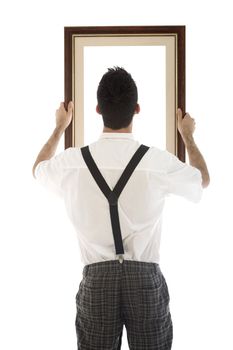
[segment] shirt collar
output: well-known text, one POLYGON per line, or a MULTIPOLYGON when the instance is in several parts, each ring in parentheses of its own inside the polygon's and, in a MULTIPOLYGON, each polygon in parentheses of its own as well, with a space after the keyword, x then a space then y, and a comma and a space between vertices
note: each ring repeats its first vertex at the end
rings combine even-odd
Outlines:
POLYGON ((117 139, 130 139, 135 140, 133 133, 122 133, 106 132, 102 132, 99 137, 99 139, 107 138, 114 139, 112 138, 117 139))

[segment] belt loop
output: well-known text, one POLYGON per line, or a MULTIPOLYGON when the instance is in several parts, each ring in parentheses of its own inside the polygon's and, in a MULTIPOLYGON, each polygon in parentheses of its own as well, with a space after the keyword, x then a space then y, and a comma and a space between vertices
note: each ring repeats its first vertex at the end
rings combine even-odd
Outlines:
POLYGON ((158 270, 158 264, 157 263, 153 263, 153 267, 155 274, 158 270))
POLYGON ((84 277, 86 277, 88 273, 89 265, 85 265, 84 268, 84 272, 83 273, 84 277))

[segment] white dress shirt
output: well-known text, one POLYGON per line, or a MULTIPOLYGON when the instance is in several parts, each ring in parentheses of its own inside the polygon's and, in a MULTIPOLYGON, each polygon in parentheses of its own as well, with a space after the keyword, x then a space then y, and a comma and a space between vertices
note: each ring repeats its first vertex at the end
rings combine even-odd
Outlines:
MULTIPOLYGON (((195 203, 199 202, 203 193, 201 172, 196 168, 181 161, 171 153, 153 146, 146 145, 150 147, 139 163, 126 184, 118 199, 118 207, 120 224, 124 250, 124 259, 159 263, 160 259, 159 253, 162 222, 162 215, 166 196, 173 194, 183 197, 195 203)), ((116 254, 112 230, 109 205, 108 201, 95 181, 83 158, 79 147, 70 147, 48 160, 40 161, 35 170, 35 175, 39 183, 56 193, 64 200, 67 213, 76 231, 80 249, 81 259, 84 265, 109 260, 116 260, 116 254)), ((98 140, 89 145, 90 152, 96 164, 108 185, 112 190, 132 157, 141 144, 132 133, 108 133, 102 132, 98 140)))

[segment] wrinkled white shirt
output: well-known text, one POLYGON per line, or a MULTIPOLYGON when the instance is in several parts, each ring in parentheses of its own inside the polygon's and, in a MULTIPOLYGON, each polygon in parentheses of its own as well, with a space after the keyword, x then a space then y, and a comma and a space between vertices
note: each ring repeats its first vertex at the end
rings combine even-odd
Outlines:
MULTIPOLYGON (((201 172, 196 168, 181 161, 171 153, 153 146, 147 145, 151 148, 145 153, 126 184, 118 199, 118 208, 121 231, 124 249, 124 259, 159 263, 160 259, 159 253, 162 224, 162 215, 166 196, 172 194, 181 196, 194 203, 199 202, 203 193, 201 172)), ((83 158, 79 147, 70 147, 48 160, 41 161, 36 167, 35 175, 39 183, 55 193, 64 200, 67 213, 75 229, 79 243, 81 258, 84 265, 109 260, 116 260, 116 254, 112 230, 109 205, 108 201, 95 181, 88 168, 83 158)), ((98 140, 89 145, 90 152, 96 164, 108 185, 113 190, 122 173, 141 143, 135 139, 133 133, 108 133, 102 132, 98 140)))

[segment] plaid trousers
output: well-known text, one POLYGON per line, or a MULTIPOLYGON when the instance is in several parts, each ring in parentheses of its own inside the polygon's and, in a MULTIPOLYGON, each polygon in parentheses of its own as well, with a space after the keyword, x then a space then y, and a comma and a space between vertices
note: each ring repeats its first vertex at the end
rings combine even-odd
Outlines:
POLYGON ((129 350, 170 350, 172 345, 173 333, 173 328, 169 305, 170 298, 166 281, 161 271, 159 264, 156 263, 125 260, 121 263, 118 259, 85 265, 83 269, 83 277, 79 285, 79 290, 75 297, 77 310, 75 324, 78 350, 120 350, 123 328, 125 324, 127 335, 129 350))

